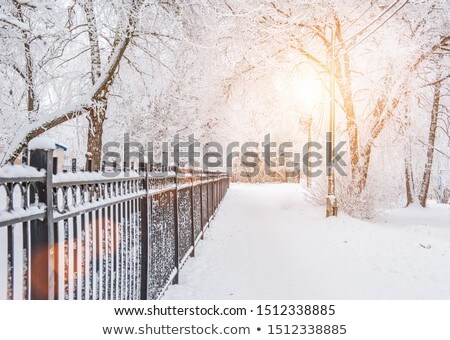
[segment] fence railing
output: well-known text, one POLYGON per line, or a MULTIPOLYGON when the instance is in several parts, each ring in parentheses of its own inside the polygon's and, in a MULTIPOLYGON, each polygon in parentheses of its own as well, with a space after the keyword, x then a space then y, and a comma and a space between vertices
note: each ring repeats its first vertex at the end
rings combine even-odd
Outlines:
POLYGON ((51 150, 34 150, 30 155, 30 171, 0 178, 0 299, 159 299, 170 283, 178 283, 180 268, 190 256, 194 256, 195 248, 213 217, 229 186, 229 178, 226 173, 179 170, 164 172, 149 169, 147 164, 139 164, 139 170, 126 169, 112 177, 108 172, 83 172, 54 174, 55 165, 51 150))

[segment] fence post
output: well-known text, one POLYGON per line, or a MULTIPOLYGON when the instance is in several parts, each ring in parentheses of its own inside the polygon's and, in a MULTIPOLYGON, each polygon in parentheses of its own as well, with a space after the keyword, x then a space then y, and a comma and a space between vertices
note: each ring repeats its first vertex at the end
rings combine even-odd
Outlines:
POLYGON ((144 163, 139 163, 139 169, 141 174, 144 173, 145 175, 143 188, 146 192, 145 196, 141 198, 140 212, 141 218, 141 272, 140 295, 140 300, 147 300, 148 296, 148 269, 149 247, 149 211, 148 202, 149 198, 148 181, 148 164, 144 163))
POLYGON ((86 165, 86 169, 84 169, 88 172, 92 172, 92 159, 87 159, 86 165))
POLYGON ((22 163, 23 165, 27 165, 28 163, 28 159, 29 157, 28 152, 28 148, 24 148, 22 152, 22 163))
POLYGON ((37 195, 39 202, 45 202, 46 206, 45 218, 42 220, 37 219, 30 221, 31 255, 32 260, 30 269, 31 275, 31 290, 30 298, 34 300, 53 300, 55 296, 54 286, 55 282, 54 271, 54 239, 53 216, 53 202, 52 183, 53 161, 53 150, 47 150, 37 149, 30 152, 30 165, 38 169, 44 169, 46 172, 44 183, 36 183, 36 188, 31 187, 30 198, 33 204, 37 195))
POLYGON ((215 195, 215 191, 216 193, 215 187, 216 183, 215 178, 215 174, 212 174, 212 206, 212 216, 216 215, 215 214, 215 209, 216 207, 215 202, 216 204, 215 195))
POLYGON ((201 171, 200 174, 200 215, 201 233, 201 240, 205 239, 204 238, 203 234, 204 232, 203 213, 203 171, 201 171))
POLYGON ((175 275, 173 280, 173 284, 178 284, 179 282, 179 273, 180 269, 179 262, 179 217, 178 211, 179 207, 178 204, 178 168, 174 167, 175 175, 175 179, 174 202, 174 224, 175 228, 174 233, 175 238, 174 241, 174 260, 176 271, 176 275, 175 275))
POLYGON ((57 157, 53 157, 52 172, 53 175, 56 175, 58 172, 58 159, 57 157))
POLYGON ((209 228, 210 215, 210 211, 209 207, 210 203, 209 192, 209 186, 210 175, 208 171, 207 173, 207 180, 206 184, 207 192, 207 202, 206 206, 207 210, 207 220, 208 226, 209 228))
POLYGON ((191 182, 190 195, 190 199, 191 205, 190 203, 191 223, 191 240, 192 246, 193 248, 191 253, 191 257, 195 257, 195 231, 194 204, 194 178, 195 172, 196 171, 192 170, 191 175, 191 182))

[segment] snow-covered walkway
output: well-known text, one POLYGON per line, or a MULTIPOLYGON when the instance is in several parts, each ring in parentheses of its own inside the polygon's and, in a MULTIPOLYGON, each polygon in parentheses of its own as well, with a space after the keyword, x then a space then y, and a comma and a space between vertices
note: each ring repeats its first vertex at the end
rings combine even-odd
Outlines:
POLYGON ((180 285, 170 286, 164 297, 166 299, 437 299, 450 298, 450 206, 436 206, 425 209, 418 207, 385 211, 369 222, 354 219, 342 214, 337 218, 324 219, 324 208, 313 206, 306 201, 301 186, 293 184, 278 184, 256 185, 235 184, 231 187, 210 228, 196 250, 196 257, 189 259, 181 271, 180 285))

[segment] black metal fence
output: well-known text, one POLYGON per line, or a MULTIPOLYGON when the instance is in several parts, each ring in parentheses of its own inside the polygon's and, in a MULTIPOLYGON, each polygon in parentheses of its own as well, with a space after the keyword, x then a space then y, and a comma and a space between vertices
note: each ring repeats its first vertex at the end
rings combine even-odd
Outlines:
POLYGON ((24 176, 0 177, 0 298, 7 299, 159 299, 170 283, 178 283, 180 268, 190 256, 194 256, 195 247, 205 232, 229 186, 229 178, 226 173, 172 170, 178 171, 164 172, 148 169, 148 164, 140 164, 137 171, 127 169, 112 178, 107 172, 82 172, 54 174, 55 167, 52 151, 36 150, 30 154, 30 165, 45 172, 35 171, 24 176))

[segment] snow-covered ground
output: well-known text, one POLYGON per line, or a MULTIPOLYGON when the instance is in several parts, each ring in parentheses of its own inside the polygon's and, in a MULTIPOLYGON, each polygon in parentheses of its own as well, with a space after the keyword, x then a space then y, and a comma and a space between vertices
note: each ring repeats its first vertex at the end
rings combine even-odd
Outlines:
POLYGON ((188 260, 181 272, 179 285, 170 286, 163 299, 450 299, 450 206, 440 205, 425 209, 417 207, 390 210, 382 212, 372 221, 361 221, 342 214, 337 218, 324 219, 324 208, 313 206, 305 200, 304 190, 297 184, 276 184, 254 185, 236 184, 231 187, 210 228, 196 250, 196 257, 188 260))

